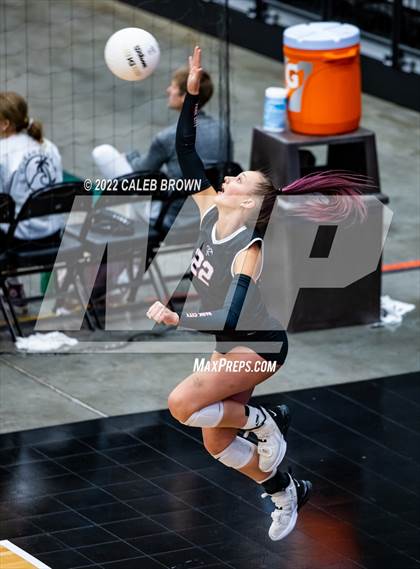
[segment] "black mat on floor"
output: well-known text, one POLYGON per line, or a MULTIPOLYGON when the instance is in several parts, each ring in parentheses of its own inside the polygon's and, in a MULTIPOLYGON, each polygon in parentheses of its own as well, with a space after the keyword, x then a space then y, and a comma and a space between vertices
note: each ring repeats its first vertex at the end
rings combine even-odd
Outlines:
POLYGON ((167 412, 144 413, 10 434, 0 435, 0 539, 9 539, 54 569, 98 568, 109 569, 192 569, 196 568, 265 569, 408 569, 420 566, 420 400, 419 373, 330 387, 318 388, 257 398, 261 404, 287 402, 293 413, 286 467, 291 465, 298 477, 306 477, 314 483, 313 497, 302 511, 295 531, 282 542, 271 542, 267 535, 270 520, 271 502, 260 499, 261 489, 241 475, 215 462, 202 448, 197 430, 184 428, 173 421, 167 412))

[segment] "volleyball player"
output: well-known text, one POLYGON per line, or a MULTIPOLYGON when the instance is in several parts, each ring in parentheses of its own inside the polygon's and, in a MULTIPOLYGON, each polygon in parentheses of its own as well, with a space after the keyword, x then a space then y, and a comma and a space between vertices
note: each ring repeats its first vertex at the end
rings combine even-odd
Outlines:
MULTIPOLYGON (((216 333, 216 349, 211 358, 212 363, 223 359, 230 364, 219 370, 193 373, 181 382, 169 396, 169 409, 174 418, 187 426, 202 428, 204 445, 208 452, 223 464, 239 471, 261 485, 274 504, 269 535, 273 540, 281 540, 295 528, 298 511, 309 498, 312 485, 308 480, 296 480, 288 473, 279 470, 286 451, 286 435, 290 420, 289 409, 284 405, 269 409, 248 404, 254 387, 273 375, 273 371, 264 372, 258 364, 267 360, 275 362, 277 371, 284 363, 287 353, 287 336, 279 323, 270 316, 261 298, 259 282, 263 264, 263 238, 278 192, 268 178, 258 171, 246 171, 235 177, 226 177, 220 192, 216 192, 205 177, 204 168, 195 148, 195 134, 201 67, 201 50, 196 47, 190 61, 190 71, 187 87, 188 91, 178 123, 176 143, 179 162, 185 179, 199 179, 202 191, 195 198, 200 211, 201 224, 198 242, 191 264, 194 286, 201 299, 201 312, 173 312, 157 301, 147 311, 147 316, 159 323, 216 333), (271 353, 259 352, 254 347, 269 343, 279 347, 271 353), (257 445, 238 433, 254 432, 257 445), (241 363, 247 363, 247 370, 237 371, 241 363), (241 330, 236 329, 240 317, 241 330)), ((304 193, 323 192, 354 196, 352 206, 356 213, 364 215, 364 207, 358 195, 357 177, 323 174, 303 178, 282 189, 284 193, 304 193)), ((337 213, 337 207, 327 208, 321 199, 312 204, 313 218, 327 220, 337 213)), ((311 211, 305 211, 310 218, 311 211)))

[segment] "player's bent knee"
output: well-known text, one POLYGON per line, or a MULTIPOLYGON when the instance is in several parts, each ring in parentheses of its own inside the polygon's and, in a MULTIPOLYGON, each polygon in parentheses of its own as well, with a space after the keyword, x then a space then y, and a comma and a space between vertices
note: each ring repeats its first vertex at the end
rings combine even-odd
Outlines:
POLYGON ((175 389, 168 397, 168 407, 170 412, 172 416, 180 422, 183 423, 191 414, 188 409, 186 405, 185 398, 180 397, 175 389))
POLYGON ((249 464, 253 458, 256 446, 252 442, 237 436, 223 451, 217 454, 213 455, 214 457, 226 466, 239 470, 243 468, 249 464))
POLYGON ((172 416, 185 425, 193 427, 208 428, 217 427, 223 418, 223 412, 224 410, 222 402, 217 402, 196 411, 193 411, 193 409, 189 403, 179 398, 178 394, 174 393, 169 396, 168 405, 172 416))
POLYGON ((176 388, 169 396, 168 401, 168 406, 172 416, 180 422, 186 425, 193 427, 209 428, 218 426, 222 419, 224 410, 222 402, 216 402, 198 410, 191 403, 190 399, 184 394, 179 394, 176 388))
POLYGON ((216 402, 201 409, 193 413, 189 416, 183 421, 184 424, 192 427, 209 428, 217 427, 222 420, 224 411, 223 402, 216 402))

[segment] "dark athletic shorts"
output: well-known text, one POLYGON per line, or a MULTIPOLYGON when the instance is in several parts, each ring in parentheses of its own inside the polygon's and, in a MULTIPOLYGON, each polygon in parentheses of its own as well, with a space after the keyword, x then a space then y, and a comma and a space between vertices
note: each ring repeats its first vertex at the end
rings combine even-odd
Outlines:
POLYGON ((275 330, 271 331, 237 332, 233 334, 216 334, 216 345, 215 350, 221 354, 225 354, 231 350, 234 346, 245 346, 250 348, 267 361, 275 361, 279 365, 283 365, 287 355, 288 349, 288 341, 286 332, 283 330, 275 330))

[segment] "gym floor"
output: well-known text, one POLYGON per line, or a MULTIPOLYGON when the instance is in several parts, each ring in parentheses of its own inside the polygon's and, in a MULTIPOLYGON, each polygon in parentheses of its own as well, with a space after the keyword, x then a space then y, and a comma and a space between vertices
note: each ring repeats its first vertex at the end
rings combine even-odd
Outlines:
MULTIPOLYGON (((1 480, 0 489, 1 535, 55 569, 86 567, 123 568, 172 567, 321 568, 326 569, 354 567, 403 569, 420 566, 418 543, 419 455, 419 357, 418 353, 420 274, 417 270, 383 274, 382 293, 417 306, 397 328, 362 326, 291 334, 289 356, 283 369, 256 391, 263 401, 290 403, 295 416, 290 438, 290 465, 314 481, 316 490, 294 534, 280 544, 270 543, 266 535, 269 516, 255 486, 232 471, 226 471, 208 458, 192 430, 184 431, 166 413, 168 392, 192 370, 193 354, 135 353, 125 340, 107 346, 105 332, 85 333, 91 347, 52 355, 28 355, 17 352, 3 327, 0 331, 1 480)), ((24 3, 24 11, 12 0, 4 0, 2 21, 8 25, 7 54, 2 43, 0 57, 7 55, 8 69, 0 66, 0 78, 11 89, 27 93, 35 116, 44 119, 47 135, 59 145, 65 168, 83 177, 94 174, 89 152, 96 143, 111 142, 122 150, 147 148, 151 135, 177 118, 166 110, 165 89, 172 69, 182 64, 192 44, 200 43, 208 55, 210 72, 217 74, 217 43, 213 39, 116 2, 89 3, 78 1, 24 3), (83 60, 83 48, 99 58, 110 30, 135 24, 168 38, 172 49, 162 52, 162 73, 154 77, 153 91, 157 97, 151 102, 150 84, 138 87, 138 101, 146 93, 146 102, 133 107, 138 131, 130 125, 129 137, 121 98, 117 117, 112 120, 109 79, 102 65, 92 74, 83 60), (26 25, 33 53, 30 72, 14 75, 13 70, 23 58, 12 29, 26 25), (72 60, 80 65, 69 71, 69 52, 63 49, 48 50, 43 43, 50 33, 56 47, 70 37, 67 23, 71 4, 77 33, 72 60), (54 73, 45 86, 45 66, 52 56, 54 73), (55 28, 42 27, 51 9, 55 28), (95 101, 86 100, 94 85, 95 101), (147 136, 140 130, 147 122, 147 136)), ((394 215, 384 252, 384 264, 419 259, 419 121, 417 113, 365 94, 362 125, 376 132, 382 190, 389 198, 394 215)), ((260 124, 265 86, 277 83, 283 72, 281 64, 239 48, 232 47, 232 123, 236 160, 248 168, 252 126, 260 124)), ((183 259, 170 259, 167 270, 176 271, 183 259)), ((36 291, 39 282, 32 277, 25 285, 36 291)), ((218 114, 217 95, 208 110, 218 114)))
POLYGON ((287 403, 295 414, 288 441, 291 454, 285 465, 314 483, 315 491, 299 521, 297 529, 283 542, 271 542, 267 535, 270 506, 260 498, 261 489, 238 473, 225 468, 204 452, 197 430, 185 428, 173 421, 167 411, 140 413, 0 436, 0 496, 1 539, 6 538, 52 568, 63 569, 90 568, 115 569, 202 568, 259 569, 287 568, 300 569, 354 569, 369 568, 406 569, 420 567, 418 465, 420 396, 413 373, 338 386, 316 388, 258 398, 261 404, 287 403))

